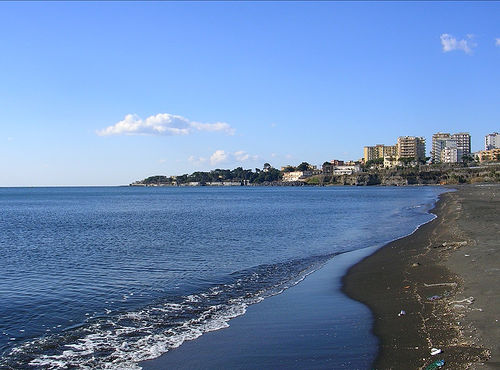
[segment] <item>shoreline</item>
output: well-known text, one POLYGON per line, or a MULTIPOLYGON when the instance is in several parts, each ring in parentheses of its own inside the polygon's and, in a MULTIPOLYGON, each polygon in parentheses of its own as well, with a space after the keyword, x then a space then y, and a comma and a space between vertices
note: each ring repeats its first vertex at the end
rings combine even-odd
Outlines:
POLYGON ((437 216, 417 226, 411 233, 380 245, 367 247, 339 254, 332 258, 321 267, 305 277, 301 282, 276 295, 267 298, 262 302, 248 307, 245 314, 231 319, 228 327, 205 333, 194 341, 186 341, 179 347, 171 350, 153 359, 140 362, 139 366, 145 369, 168 368, 180 369, 189 368, 283 368, 335 368, 339 367, 356 368, 370 368, 378 349, 378 339, 370 330, 373 320, 373 315, 364 304, 355 308, 358 302, 354 301, 343 292, 343 280, 349 269, 388 244, 405 238, 417 232, 423 226, 433 221, 437 216), (325 346, 322 338, 317 344, 318 335, 309 333, 313 327, 317 330, 327 329, 316 324, 319 320, 333 322, 338 319, 332 319, 332 306, 335 314, 343 315, 343 319, 350 318, 353 323, 350 330, 357 331, 358 340, 349 342, 350 333, 338 333, 331 329, 328 335, 345 337, 346 343, 342 344, 343 348, 332 351, 338 343, 329 343, 325 346), (298 341, 288 338, 288 336, 299 334, 296 325, 293 321, 297 319, 303 321, 301 328, 310 339, 309 347, 311 343, 324 348, 315 349, 298 345, 298 341), (320 315, 301 312, 306 304, 315 310, 320 311, 320 315), (291 349, 284 352, 275 337, 287 342, 291 349), (347 356, 342 364, 336 359, 325 359, 321 351, 326 352, 331 358, 347 356), (269 343, 256 344, 249 343, 248 336, 256 341, 272 338, 269 343), (345 313, 345 308, 331 302, 343 301, 342 305, 350 306, 354 312, 345 313), (370 350, 362 344, 376 343, 374 349, 370 350), (294 362, 290 362, 290 352, 296 352, 294 362), (321 299, 321 295, 328 297, 330 305, 321 299), (360 347, 356 350, 349 352, 348 347, 360 347), (364 311, 364 316, 356 316, 356 312, 364 311), (252 365, 244 365, 242 359, 249 361, 252 365), (348 355, 359 356, 354 359, 348 355), (253 353, 251 358, 246 352, 253 353), (360 328, 364 328, 364 332, 359 332, 360 328), (364 343, 369 338, 373 338, 364 343))
POLYGON ((377 352, 378 339, 369 332, 372 322, 372 315, 366 306, 347 297, 341 292, 342 278, 350 267, 375 251, 378 247, 368 247, 361 249, 339 254, 325 263, 322 267, 307 276, 304 280, 280 293, 248 307, 246 313, 230 320, 228 327, 218 330, 205 333, 195 340, 184 342, 180 347, 173 349, 154 359, 144 361, 137 364, 144 369, 218 369, 222 368, 241 369, 281 368, 294 369, 369 368, 377 352), (344 338, 339 342, 338 337, 344 338))
POLYGON ((350 268, 343 280, 343 293, 369 307, 374 317, 373 332, 380 340, 379 352, 374 363, 375 369, 406 368, 424 368, 437 360, 443 360, 454 369, 468 368, 472 364, 479 365, 486 361, 487 367, 498 367, 498 340, 498 295, 496 287, 484 292, 484 285, 489 286, 499 276, 495 265, 497 253, 492 243, 477 243, 481 234, 487 236, 495 232, 486 221, 485 211, 495 219, 500 191, 499 185, 460 186, 457 191, 442 194, 431 212, 438 217, 420 227, 412 234, 389 243, 350 268), (474 265, 467 275, 467 266, 486 255, 490 260, 482 275, 474 265), (435 356, 430 355, 431 348, 439 348, 443 352, 435 356), (470 283, 472 274, 478 280, 473 287, 470 283), (463 223, 468 223, 471 227, 464 233, 463 223), (406 315, 398 316, 402 309, 406 315), (497 330, 490 330, 495 323, 497 330), (483 331, 479 333, 476 329, 482 327, 483 331))
MULTIPOLYGON (((331 268, 337 256, 297 285, 256 305, 250 306, 246 314, 231 320, 230 327, 203 335, 195 341, 191 341, 155 359, 139 363, 144 369, 169 368, 219 368, 223 366, 238 368, 305 368, 328 368, 331 360, 320 356, 312 363, 303 361, 319 355, 312 348, 296 346, 296 342, 286 336, 297 335, 298 328, 290 329, 295 324, 290 316, 296 314, 296 305, 313 304, 318 295, 317 280, 326 274, 337 274, 338 282, 331 286, 321 288, 330 296, 335 289, 345 296, 363 304, 369 311, 368 332, 376 338, 378 345, 371 362, 367 362, 355 368, 395 369, 402 368, 425 368, 437 360, 444 360, 447 368, 459 369, 474 368, 498 368, 500 351, 497 342, 500 332, 498 328, 498 296, 495 285, 492 292, 480 292, 481 285, 468 288, 471 273, 484 283, 485 276, 472 264, 472 271, 458 271, 487 253, 490 264, 485 267, 494 283, 498 275, 495 268, 495 253, 490 244, 480 244, 477 233, 491 234, 490 225, 484 218, 484 209, 474 203, 483 200, 491 213, 494 221, 500 193, 500 185, 487 184, 461 187, 456 191, 441 194, 429 213, 436 215, 433 219, 417 227, 414 232, 379 247, 371 247, 356 251, 358 259, 354 260, 346 253, 351 262, 342 269, 331 268), (466 235, 456 227, 463 227, 460 222, 471 223, 471 228, 466 235), (276 338, 286 342, 293 349, 284 352, 276 338), (442 352, 436 356, 430 356, 430 348, 439 348, 442 352), (281 320, 276 326, 266 327, 277 319, 281 320), (491 330, 492 322, 496 322, 496 330, 491 330), (402 316, 397 315, 402 309, 407 313, 402 316), (243 365, 246 359, 254 365, 243 365), (281 317, 276 311, 287 312, 281 317), (269 348, 266 341, 272 338, 269 348), (292 363, 289 356, 296 356, 292 363), (472 223, 470 217, 477 219, 472 223)), ((310 320, 299 329, 305 330, 312 344, 314 340, 309 333, 317 317, 302 313, 296 320, 310 320)), ((337 356, 333 351, 329 356, 337 356)))

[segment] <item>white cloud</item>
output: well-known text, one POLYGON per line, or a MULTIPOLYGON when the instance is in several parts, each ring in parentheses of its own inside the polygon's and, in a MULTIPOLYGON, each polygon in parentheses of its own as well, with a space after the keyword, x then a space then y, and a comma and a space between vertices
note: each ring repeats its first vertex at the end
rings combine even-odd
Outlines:
POLYGON ((248 153, 244 151, 241 150, 236 152, 233 155, 234 159, 239 162, 243 162, 248 160, 252 160, 255 161, 259 159, 259 156, 257 155, 251 155, 248 153))
POLYGON ((496 38, 495 40, 495 44, 496 46, 500 46, 500 38, 496 38))
POLYGON ((202 157, 189 156, 188 161, 197 165, 199 165, 204 163, 208 160, 206 158, 202 157))
POLYGON ((213 165, 223 162, 227 160, 228 156, 224 150, 217 150, 211 155, 210 159, 210 163, 213 165))
POLYGON ((234 155, 236 160, 242 162, 240 161, 245 161, 249 159, 250 157, 250 155, 244 151, 238 151, 234 153, 234 155))
POLYGON ((129 114, 122 120, 113 125, 101 130, 96 131, 99 136, 120 135, 187 135, 198 131, 217 132, 223 132, 232 136, 235 130, 227 123, 223 122, 207 123, 203 123, 191 121, 184 117, 178 115, 174 115, 166 113, 160 113, 149 117, 144 120, 135 114, 129 114))
POLYGON ((222 150, 216 150, 210 157, 209 159, 202 157, 198 157, 193 155, 188 158, 188 161, 196 165, 206 164, 209 161, 211 165, 216 165, 220 163, 232 161, 240 162, 244 162, 250 160, 254 160, 254 161, 259 159, 259 155, 252 155, 243 150, 237 151, 233 153, 222 150))
POLYGON ((221 131, 231 135, 233 135, 235 131, 234 129, 230 127, 230 125, 224 122, 208 123, 190 122, 190 126, 195 129, 201 131, 207 131, 212 132, 217 131, 221 131))
POLYGON ((449 52, 455 50, 461 50, 468 54, 472 54, 472 49, 477 46, 473 39, 474 36, 471 34, 467 34, 466 39, 458 40, 450 34, 442 34, 440 37, 443 52, 449 52))

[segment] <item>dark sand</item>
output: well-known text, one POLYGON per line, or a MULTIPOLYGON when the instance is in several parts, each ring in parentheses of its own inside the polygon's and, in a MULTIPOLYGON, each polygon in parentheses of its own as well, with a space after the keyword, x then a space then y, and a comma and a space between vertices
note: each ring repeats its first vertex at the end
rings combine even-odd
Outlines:
POLYGON ((476 185, 460 187, 456 192, 443 194, 433 213, 437 214, 438 218, 422 227, 414 234, 389 244, 350 269, 344 280, 344 291, 351 297, 366 304, 375 315, 374 332, 381 340, 380 349, 374 367, 378 369, 413 369, 424 368, 436 360, 445 359, 446 368, 455 369, 476 368, 500 368, 500 331, 499 327, 500 313, 499 289, 500 273, 499 243, 500 239, 500 185, 476 185), (435 356, 429 355, 432 347, 442 349, 442 353, 435 356), (406 315, 398 317, 399 310, 406 310, 406 315), (428 300, 433 296, 439 296, 434 300, 428 300))

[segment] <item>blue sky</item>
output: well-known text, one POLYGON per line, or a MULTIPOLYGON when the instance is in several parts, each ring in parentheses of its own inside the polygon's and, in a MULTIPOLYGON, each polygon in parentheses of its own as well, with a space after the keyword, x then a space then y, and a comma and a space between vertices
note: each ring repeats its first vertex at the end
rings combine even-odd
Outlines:
POLYGON ((13 2, 0 4, 0 186, 79 185, 122 185, 155 174, 173 175, 217 168, 256 168, 269 161, 274 167, 306 161, 318 165, 330 159, 360 159, 365 145, 394 144, 400 135, 425 136, 429 152, 433 132, 471 132, 473 152, 483 148, 484 135, 500 130, 500 2, 233 2, 87 2, 65 3, 13 2))

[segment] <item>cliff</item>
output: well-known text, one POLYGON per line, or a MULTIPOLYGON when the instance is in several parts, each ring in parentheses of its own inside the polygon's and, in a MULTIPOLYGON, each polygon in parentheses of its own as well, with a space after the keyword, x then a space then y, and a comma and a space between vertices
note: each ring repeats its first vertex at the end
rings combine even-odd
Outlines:
POLYGON ((375 170, 350 175, 334 176, 328 176, 318 175, 314 181, 311 177, 307 182, 312 185, 320 184, 325 185, 350 185, 361 186, 378 185, 395 186, 418 185, 457 184, 487 182, 500 182, 500 165, 492 165, 494 166, 476 167, 456 167, 444 168, 428 166, 422 166, 418 168, 389 169, 375 170))

